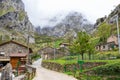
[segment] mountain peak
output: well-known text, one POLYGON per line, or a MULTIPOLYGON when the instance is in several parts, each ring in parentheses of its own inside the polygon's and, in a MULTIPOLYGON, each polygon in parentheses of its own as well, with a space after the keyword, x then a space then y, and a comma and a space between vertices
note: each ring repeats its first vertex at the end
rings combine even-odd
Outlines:
MULTIPOLYGON (((91 24, 86 20, 88 19, 85 19, 83 15, 81 13, 77 12, 71 12, 69 13, 65 16, 59 20, 59 22, 54 25, 55 26, 49 27, 50 26, 49 23, 47 27, 43 27, 40 31, 39 33, 44 34, 51 36, 55 36, 54 35, 61 37, 59 36, 63 36, 70 31, 71 32, 76 32, 77 33, 79 31, 85 31, 89 33, 93 27, 92 24, 91 24)), ((50 21, 57 22, 59 18, 56 18, 59 16, 55 17, 50 21)))

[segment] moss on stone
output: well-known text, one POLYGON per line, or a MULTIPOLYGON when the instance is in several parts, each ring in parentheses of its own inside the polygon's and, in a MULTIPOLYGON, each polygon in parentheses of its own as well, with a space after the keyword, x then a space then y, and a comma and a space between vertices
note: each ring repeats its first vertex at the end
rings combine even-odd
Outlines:
POLYGON ((25 13, 26 12, 22 11, 20 12, 19 13, 19 20, 22 21, 25 17, 25 13))
POLYGON ((11 6, 7 9, 0 9, 0 17, 8 13, 9 12, 13 12, 14 10, 15 9, 11 6))

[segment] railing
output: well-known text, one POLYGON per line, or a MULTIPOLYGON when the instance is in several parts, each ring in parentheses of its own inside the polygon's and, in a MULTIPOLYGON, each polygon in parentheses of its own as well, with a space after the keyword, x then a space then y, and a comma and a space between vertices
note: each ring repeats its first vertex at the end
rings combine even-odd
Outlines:
POLYGON ((0 56, 0 59, 10 59, 10 57, 6 56, 0 56))
POLYGON ((0 61, 10 61, 10 57, 6 56, 0 56, 0 61))

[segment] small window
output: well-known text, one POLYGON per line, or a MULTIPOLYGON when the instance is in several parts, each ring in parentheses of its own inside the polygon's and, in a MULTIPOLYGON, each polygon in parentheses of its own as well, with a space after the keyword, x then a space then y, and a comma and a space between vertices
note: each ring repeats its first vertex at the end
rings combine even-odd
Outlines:
POLYGON ((104 44, 103 49, 105 49, 105 45, 104 44))
POLYGON ((3 52, 2 50, 0 53, 0 56, 4 56, 5 54, 4 50, 3 52))
POLYGON ((22 50, 18 50, 18 53, 22 53, 22 50))

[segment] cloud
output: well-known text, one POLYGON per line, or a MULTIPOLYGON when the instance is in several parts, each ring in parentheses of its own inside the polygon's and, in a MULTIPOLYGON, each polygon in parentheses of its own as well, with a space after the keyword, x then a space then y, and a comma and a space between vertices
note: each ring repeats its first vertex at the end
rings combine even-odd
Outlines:
POLYGON ((23 0, 23 1, 25 4, 25 9, 27 12, 30 20, 33 24, 33 25, 37 26, 38 25, 44 26, 49 20, 50 19, 56 15, 60 13, 65 14, 69 12, 70 11, 75 11, 83 13, 90 21, 94 23, 97 18, 102 17, 109 14, 114 8, 113 6, 117 6, 120 1, 120 0, 23 0))

